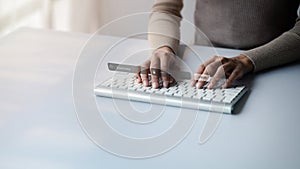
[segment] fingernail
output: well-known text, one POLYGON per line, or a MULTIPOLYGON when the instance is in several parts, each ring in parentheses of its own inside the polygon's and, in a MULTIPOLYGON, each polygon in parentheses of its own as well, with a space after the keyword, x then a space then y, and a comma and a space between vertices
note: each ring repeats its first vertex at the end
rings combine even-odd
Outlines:
POLYGON ((147 83, 145 79, 143 82, 144 87, 145 86, 147 86, 147 83))
POLYGON ((200 83, 196 83, 196 88, 200 89, 198 88, 200 88, 200 83))
POLYGON ((163 84, 164 87, 167 88, 169 83, 168 81, 164 81, 163 84))
POLYGON ((196 82, 195 80, 192 80, 190 84, 191 86, 195 86, 196 82))
POLYGON ((200 78, 201 74, 195 73, 194 76, 194 80, 198 80, 200 78))
POLYGON ((153 88, 158 88, 158 83, 157 82, 153 82, 152 85, 153 88))

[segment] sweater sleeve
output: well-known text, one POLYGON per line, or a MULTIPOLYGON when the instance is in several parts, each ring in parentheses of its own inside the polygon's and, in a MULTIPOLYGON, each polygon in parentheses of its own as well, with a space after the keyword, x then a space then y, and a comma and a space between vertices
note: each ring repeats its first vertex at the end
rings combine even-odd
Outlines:
POLYGON ((180 38, 180 22, 182 18, 181 14, 180 14, 182 7, 183 9, 183 4, 182 0, 156 0, 152 8, 152 11, 150 15, 148 27, 148 39, 152 48, 158 48, 163 46, 167 46, 171 48, 176 54, 178 49, 180 38))
POLYGON ((251 59, 255 66, 254 71, 255 72, 265 69, 273 67, 292 62, 298 60, 300 60, 300 18, 299 16, 294 27, 290 30, 284 33, 280 36, 272 41, 264 45, 245 52, 244 55, 248 56, 251 59))

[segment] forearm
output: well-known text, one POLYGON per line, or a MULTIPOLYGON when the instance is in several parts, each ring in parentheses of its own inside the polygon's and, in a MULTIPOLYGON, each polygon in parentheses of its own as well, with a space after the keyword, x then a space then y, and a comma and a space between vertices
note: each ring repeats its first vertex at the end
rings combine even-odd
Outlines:
POLYGON ((148 38, 152 48, 159 48, 163 46, 167 46, 171 48, 176 54, 178 49, 180 38, 180 28, 179 30, 180 25, 181 17, 182 19, 180 12, 183 6, 182 0, 156 0, 156 1, 152 8, 152 12, 150 16, 148 27, 148 38))
POLYGON ((253 62, 255 67, 254 70, 256 72, 265 69, 273 67, 292 62, 298 60, 300 60, 300 19, 299 17, 294 27, 277 38, 270 42, 262 46, 245 52, 244 55, 248 56, 253 62))

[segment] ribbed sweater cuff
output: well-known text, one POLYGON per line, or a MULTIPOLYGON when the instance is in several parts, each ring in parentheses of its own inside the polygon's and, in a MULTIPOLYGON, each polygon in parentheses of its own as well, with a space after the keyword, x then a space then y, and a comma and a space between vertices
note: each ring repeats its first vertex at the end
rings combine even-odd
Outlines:
POLYGON ((286 32, 286 33, 267 44, 257 48, 244 52, 243 54, 247 56, 251 59, 255 66, 254 72, 256 72, 261 71, 261 70, 288 63, 300 59, 300 47, 299 49, 300 44, 300 40, 299 36, 295 33, 291 32, 286 32))
POLYGON ((175 54, 178 54, 179 41, 171 38, 159 36, 160 35, 152 35, 150 39, 151 45, 151 47, 155 49, 166 46, 172 49, 175 54))

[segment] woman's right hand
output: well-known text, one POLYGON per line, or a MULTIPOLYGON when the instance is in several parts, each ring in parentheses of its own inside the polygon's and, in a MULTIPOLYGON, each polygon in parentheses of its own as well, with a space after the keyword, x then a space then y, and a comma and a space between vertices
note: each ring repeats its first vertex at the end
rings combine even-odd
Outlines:
POLYGON ((137 78, 137 82, 140 83, 144 83, 142 84, 146 87, 150 85, 149 80, 149 74, 151 73, 152 88, 160 88, 159 81, 162 80, 163 87, 166 88, 170 86, 168 85, 172 83, 176 80, 170 75, 170 67, 174 66, 176 57, 172 49, 166 46, 158 48, 154 51, 151 57, 151 58, 146 61, 141 65, 143 68, 140 73, 136 73, 135 76, 137 78))

